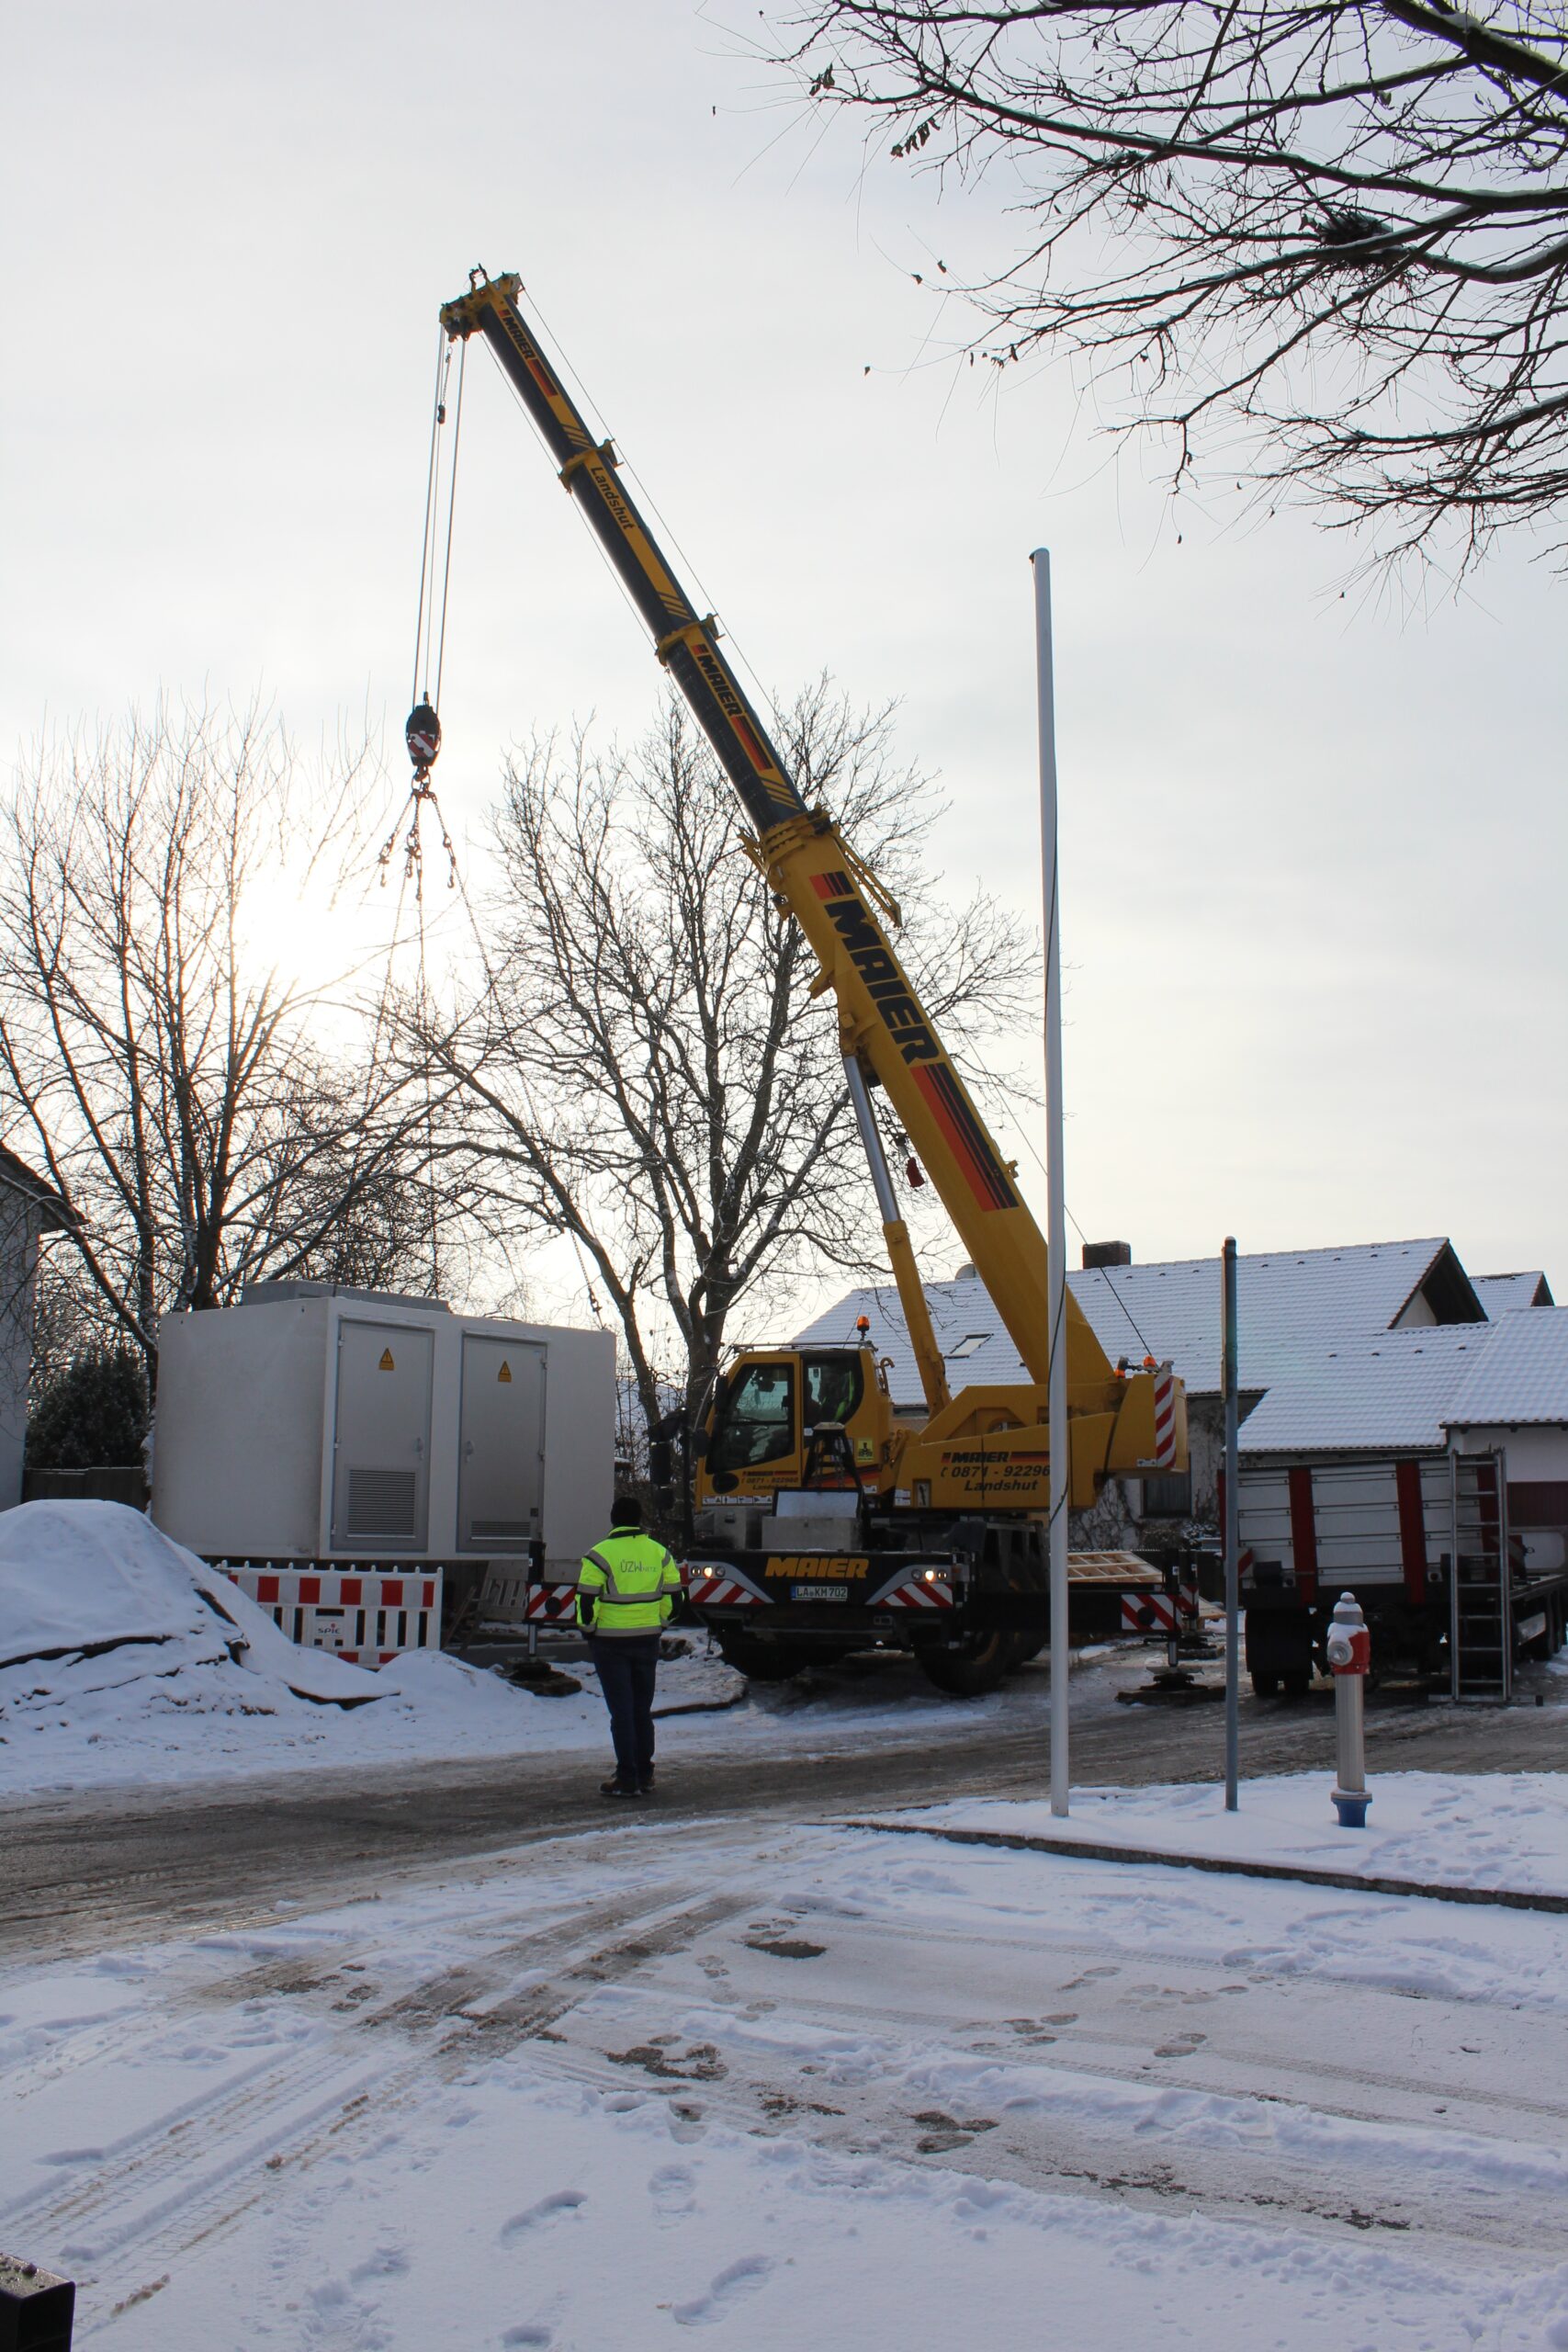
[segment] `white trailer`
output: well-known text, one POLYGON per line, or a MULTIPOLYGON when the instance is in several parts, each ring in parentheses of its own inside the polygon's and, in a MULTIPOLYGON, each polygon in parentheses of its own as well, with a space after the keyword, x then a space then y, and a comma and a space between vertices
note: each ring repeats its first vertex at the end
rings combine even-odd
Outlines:
POLYGON ((1384 1456, 1242 1456, 1236 1498, 1247 1668, 1259 1695, 1303 1692, 1324 1656, 1332 1607, 1344 1591, 1355 1596, 1371 1630, 1374 1670, 1404 1663, 1431 1679, 1444 1675, 1453 1697, 1508 1698, 1518 1657, 1551 1656, 1562 1645, 1568 1622, 1568 1579, 1560 1547, 1527 1539, 1511 1522, 1509 1463, 1502 1448, 1456 1447, 1384 1456))
POLYGON ((582 1553, 605 1531, 612 1497, 615 1403, 614 1342, 607 1332, 454 1315, 444 1304, 300 1281, 256 1285, 232 1308, 169 1315, 161 1323, 152 1516, 165 1532, 207 1558, 308 1568, 374 1563, 470 1565, 469 1588, 484 1572, 522 1584, 542 1544, 545 1576, 573 1578, 582 1553))

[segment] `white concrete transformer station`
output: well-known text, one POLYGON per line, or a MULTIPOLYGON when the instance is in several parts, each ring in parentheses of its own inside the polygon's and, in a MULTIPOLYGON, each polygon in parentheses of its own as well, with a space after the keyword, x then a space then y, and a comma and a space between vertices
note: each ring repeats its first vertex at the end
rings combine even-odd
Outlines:
POLYGON ((166 1316, 161 1325, 152 1516, 164 1532, 202 1555, 296 1564, 363 1561, 518 1563, 521 1577, 536 1539, 543 1542, 546 1566, 574 1576, 580 1556, 605 1530, 612 1496, 615 1407, 614 1340, 607 1332, 460 1316, 442 1304, 313 1283, 285 1282, 255 1286, 236 1307, 166 1316))

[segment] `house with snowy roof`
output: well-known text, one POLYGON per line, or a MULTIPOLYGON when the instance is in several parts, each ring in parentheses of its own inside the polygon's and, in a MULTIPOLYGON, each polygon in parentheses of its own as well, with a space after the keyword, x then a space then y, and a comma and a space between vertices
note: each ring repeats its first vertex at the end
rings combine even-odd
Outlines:
POLYGON ((1553 1306, 1555 1302, 1545 1273, 1540 1270, 1521 1272, 1472 1278, 1472 1285, 1489 1317, 1515 1309, 1553 1306))
MULTIPOLYGON (((1412 1390, 1453 1403, 1435 1367, 1479 1363, 1495 1329, 1544 1305, 1556 1318, 1544 1273, 1518 1273, 1472 1281, 1447 1238, 1240 1255, 1237 1264, 1238 1363, 1245 1443, 1258 1412, 1277 1396, 1298 1397, 1297 1432, 1321 1409, 1328 1428, 1329 1398, 1360 1347, 1376 1351, 1370 1385, 1389 1384, 1395 1364, 1408 1364, 1412 1390)), ((1216 1520, 1223 1443, 1221 1385, 1221 1272, 1217 1257, 1134 1265, 1125 1244, 1088 1245, 1085 1267, 1068 1271, 1068 1283, 1111 1361, 1169 1360, 1188 1388, 1190 1468, 1180 1476, 1122 1482, 1127 1517, 1135 1523, 1216 1520)), ((932 1323, 953 1385, 1024 1382, 1028 1375, 992 1302, 971 1268, 927 1287, 932 1323)), ((797 1335, 796 1344, 853 1344, 863 1314, 886 1373, 895 1406, 915 1411, 922 1399, 918 1371, 895 1286, 856 1288, 797 1335)))

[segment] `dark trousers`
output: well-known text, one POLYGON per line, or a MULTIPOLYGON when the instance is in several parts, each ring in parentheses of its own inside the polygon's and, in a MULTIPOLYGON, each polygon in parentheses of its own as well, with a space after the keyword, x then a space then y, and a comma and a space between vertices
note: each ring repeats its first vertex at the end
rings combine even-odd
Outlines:
POLYGON ((611 1721, 617 1778, 626 1787, 647 1785, 653 1772, 655 1736, 651 1713, 660 1648, 658 1633, 621 1636, 591 1636, 590 1648, 611 1721))

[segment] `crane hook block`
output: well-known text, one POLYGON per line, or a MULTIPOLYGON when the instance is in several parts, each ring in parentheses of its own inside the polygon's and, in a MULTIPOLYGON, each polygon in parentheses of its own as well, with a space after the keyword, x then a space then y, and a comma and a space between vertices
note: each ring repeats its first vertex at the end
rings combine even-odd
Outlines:
POLYGON ((411 713, 405 727, 405 738, 410 756, 416 771, 427 771, 437 756, 441 741, 441 728, 434 709, 428 701, 421 701, 411 713))

